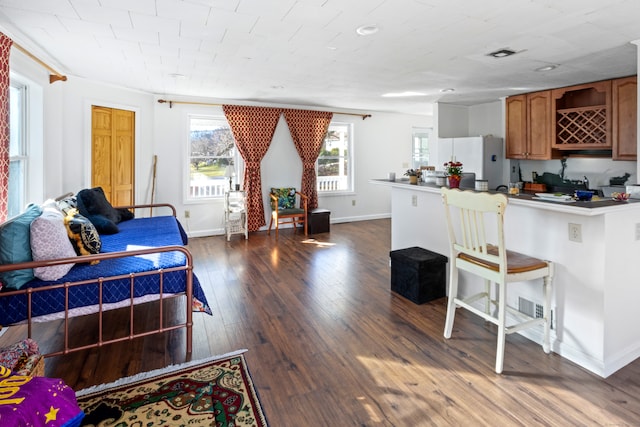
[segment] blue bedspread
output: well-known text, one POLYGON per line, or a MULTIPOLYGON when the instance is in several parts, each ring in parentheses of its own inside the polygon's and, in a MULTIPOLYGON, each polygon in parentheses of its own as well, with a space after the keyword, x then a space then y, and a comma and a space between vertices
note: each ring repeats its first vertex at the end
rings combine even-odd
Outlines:
MULTIPOLYGON (((171 216, 149 218, 138 218, 117 224, 121 232, 110 235, 101 235, 102 243, 102 252, 114 252, 185 244, 186 234, 175 217, 171 216)), ((76 264, 67 275, 55 282, 45 282, 35 278, 24 287, 38 288, 56 283, 73 282, 117 275, 185 265, 185 255, 181 252, 172 251, 140 256, 103 260, 94 265, 84 264, 76 264)), ((32 317, 64 311, 64 288, 33 293, 32 301, 32 317)), ((0 298, 0 325, 9 325, 27 319, 27 299, 25 295, 0 298)), ((98 304, 98 283, 69 288, 69 309, 98 304)), ((130 281, 129 278, 105 282, 103 289, 103 303, 113 303, 125 300, 130 298, 130 281)), ((134 296, 139 297, 159 293, 159 275, 135 277, 134 296)), ((163 293, 178 293, 185 291, 186 271, 164 272, 163 293)), ((194 273, 193 282, 194 310, 211 313, 204 293, 197 278, 194 273)))

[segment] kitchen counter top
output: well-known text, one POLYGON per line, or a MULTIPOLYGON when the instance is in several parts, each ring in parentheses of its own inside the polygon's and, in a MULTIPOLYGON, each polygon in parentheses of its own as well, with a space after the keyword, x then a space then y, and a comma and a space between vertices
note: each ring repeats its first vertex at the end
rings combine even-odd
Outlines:
MULTIPOLYGON (((508 197, 509 203, 504 219, 507 246, 512 250, 555 262, 555 273, 553 281, 552 314, 554 324, 551 335, 552 351, 605 378, 640 356, 640 329, 628 327, 640 323, 640 311, 636 309, 640 296, 638 281, 640 274, 640 211, 640 200, 617 202, 609 200, 564 203, 537 199, 531 192, 508 197)), ((391 251, 416 246, 445 255, 449 254, 449 243, 440 186, 423 183, 414 186, 406 180, 373 179, 368 182, 390 190, 391 206, 391 251)), ((539 284, 532 282, 523 282, 509 290, 507 304, 517 308, 522 300, 538 304, 544 299, 539 284)), ((467 297, 479 290, 484 284, 462 271, 460 277, 461 290, 467 297)), ((519 331, 522 335, 538 343, 542 342, 542 330, 536 328, 519 331)))
MULTIPOLYGON (((503 194, 508 197, 510 204, 516 205, 529 206, 535 208, 588 216, 598 215, 619 210, 626 210, 630 208, 640 209, 640 199, 631 199, 625 202, 621 202, 606 198, 599 198, 595 197, 590 201, 583 201, 561 202, 540 199, 536 197, 534 192, 522 192, 518 195, 509 195, 503 192, 489 191, 489 193, 498 193, 503 194)), ((427 183, 412 184, 406 179, 391 181, 387 179, 371 179, 370 183, 379 185, 383 185, 410 190, 421 191, 435 193, 440 193, 441 186, 427 183)), ((461 190, 466 190, 475 191, 474 189, 466 188, 461 188, 461 190)))

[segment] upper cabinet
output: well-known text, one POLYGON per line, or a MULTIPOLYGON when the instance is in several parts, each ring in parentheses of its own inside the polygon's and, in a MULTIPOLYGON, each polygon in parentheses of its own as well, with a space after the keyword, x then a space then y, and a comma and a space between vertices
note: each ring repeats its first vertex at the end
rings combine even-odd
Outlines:
POLYGON ((506 98, 506 158, 547 160, 569 155, 596 155, 602 157, 610 157, 616 160, 637 160, 637 76, 622 78, 513 96, 506 98))
POLYGON ((506 100, 506 121, 507 125, 506 134, 506 158, 525 159, 546 160, 551 159, 551 91, 542 91, 509 97, 506 100))
POLYGON ((613 109, 612 114, 613 124, 612 128, 613 142, 613 160, 637 160, 637 76, 631 77, 617 79, 612 81, 612 101, 613 109))
POLYGON ((611 119, 612 115, 611 102, 611 80, 557 89, 552 90, 552 116, 555 121, 552 131, 552 147, 561 150, 612 150, 612 144, 611 119))

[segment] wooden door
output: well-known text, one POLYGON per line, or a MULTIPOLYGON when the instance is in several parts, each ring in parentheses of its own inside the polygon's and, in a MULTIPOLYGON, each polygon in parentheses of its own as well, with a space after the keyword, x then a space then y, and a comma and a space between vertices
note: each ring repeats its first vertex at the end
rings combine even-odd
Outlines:
POLYGON ((613 80, 612 85, 613 127, 612 125, 613 145, 613 160, 637 160, 637 76, 613 80))
POLYGON ((135 113, 131 111, 96 106, 92 106, 92 187, 102 187, 108 200, 115 206, 134 205, 135 149, 135 113))
POLYGON ((506 98, 506 158, 517 159, 525 159, 527 150, 527 134, 526 95, 517 95, 506 98))
POLYGON ((543 160, 551 159, 551 147, 552 143, 551 138, 552 131, 551 127, 553 121, 551 115, 551 91, 541 91, 527 94, 527 108, 528 112, 527 119, 527 125, 528 145, 526 158, 530 159, 543 160))

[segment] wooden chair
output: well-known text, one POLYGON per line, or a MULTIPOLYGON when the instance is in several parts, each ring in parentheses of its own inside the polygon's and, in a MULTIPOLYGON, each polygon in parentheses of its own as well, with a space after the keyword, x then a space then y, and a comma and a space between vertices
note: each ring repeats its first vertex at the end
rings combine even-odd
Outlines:
POLYGON ((550 311, 551 285, 554 269, 554 263, 507 250, 504 243, 504 215, 508 200, 505 195, 480 192, 454 190, 442 188, 442 196, 445 208, 450 245, 450 272, 448 302, 444 333, 445 338, 451 338, 456 308, 462 307, 497 325, 497 348, 495 370, 499 374, 503 371, 505 335, 527 328, 542 324, 544 331, 542 347, 546 354, 550 352, 550 311), (507 305, 507 285, 513 282, 529 281, 535 279, 542 279, 544 299, 542 318, 533 318, 522 313, 507 305), (484 279, 484 291, 463 299, 458 297, 458 270, 466 271, 484 279), (491 300, 490 282, 497 284, 497 300, 491 300), (507 326, 506 311, 514 314, 516 322, 507 326), (496 228, 485 228, 485 219, 494 219, 496 228), (473 304, 484 300, 484 310, 473 304), (497 307, 497 313, 490 313, 491 303, 497 307), (487 242, 487 234, 496 239, 492 244, 487 242), (454 226, 453 215, 459 218, 459 226, 454 226))
POLYGON ((268 236, 275 221, 276 238, 278 237, 279 223, 293 223, 295 229, 299 223, 303 223, 304 227, 304 234, 308 235, 308 223, 307 219, 308 211, 308 197, 298 191, 294 188, 271 188, 270 194, 272 213, 268 232, 268 236))

